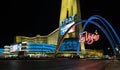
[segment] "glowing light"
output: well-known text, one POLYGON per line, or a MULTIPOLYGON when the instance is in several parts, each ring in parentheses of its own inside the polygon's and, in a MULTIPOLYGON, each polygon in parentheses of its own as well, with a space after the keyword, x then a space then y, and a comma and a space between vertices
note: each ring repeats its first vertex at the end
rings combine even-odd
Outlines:
POLYGON ((95 41, 98 41, 99 40, 99 36, 97 31, 95 31, 96 33, 95 34, 89 33, 86 31, 82 32, 84 33, 80 33, 80 37, 79 41, 82 42, 86 43, 87 44, 91 44, 95 41))
MULTIPOLYGON (((61 26, 60 33, 61 35, 65 35, 64 34, 74 23, 75 25, 75 22, 72 22, 68 24, 62 27, 61 26)), ((75 31, 75 27, 73 27, 68 33, 75 31)))
POLYGON ((22 51, 21 50, 21 44, 14 44, 16 45, 11 45, 10 48, 10 52, 22 51))

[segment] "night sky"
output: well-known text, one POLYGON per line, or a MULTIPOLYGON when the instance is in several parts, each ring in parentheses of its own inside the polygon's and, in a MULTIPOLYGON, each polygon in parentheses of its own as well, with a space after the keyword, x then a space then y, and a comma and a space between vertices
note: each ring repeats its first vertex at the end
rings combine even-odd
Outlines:
MULTIPOLYGON (((37 35, 38 34, 43 35, 47 35, 51 32, 57 28, 58 28, 59 22, 60 10, 61 4, 61 0, 34 0, 26 1, 11 0, 7 1, 0 1, 0 9, 1 13, 0 18, 0 47, 4 47, 2 46, 7 45, 14 43, 14 37, 17 35, 23 36, 27 36, 32 37, 37 35)), ((120 12, 119 10, 120 4, 119 4, 120 2, 112 0, 81 0, 81 9, 82 19, 86 19, 93 15, 99 15, 103 17, 108 20, 115 29, 120 36, 120 27, 119 23, 120 17, 120 12)))

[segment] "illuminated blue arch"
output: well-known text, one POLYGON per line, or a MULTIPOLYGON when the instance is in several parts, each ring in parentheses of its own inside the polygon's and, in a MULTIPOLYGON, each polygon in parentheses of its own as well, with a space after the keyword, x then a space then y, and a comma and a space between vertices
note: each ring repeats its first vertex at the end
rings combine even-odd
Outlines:
POLYGON ((102 31, 106 36, 108 40, 110 42, 110 44, 112 46, 113 51, 116 56, 118 54, 118 51, 115 48, 119 46, 116 44, 116 41, 114 40, 114 37, 112 36, 112 33, 109 30, 112 30, 112 32, 114 33, 115 36, 116 37, 117 41, 120 44, 120 39, 115 31, 112 26, 110 25, 110 23, 106 20, 105 19, 98 15, 94 15, 87 20, 80 20, 80 21, 76 22, 76 24, 74 24, 65 33, 62 37, 59 43, 59 41, 57 47, 56 47, 55 55, 58 51, 60 47, 61 43, 63 41, 66 34, 67 34, 70 29, 72 28, 73 26, 77 26, 79 24, 79 25, 81 24, 84 23, 85 25, 83 27, 82 31, 84 31, 88 23, 91 23, 98 27, 98 28, 100 28, 102 31), (104 29, 103 26, 100 26, 97 22, 91 21, 95 19, 99 20, 105 27, 104 29), (109 28, 108 27, 109 27, 109 28), (109 29, 110 28, 110 29, 109 29))
MULTIPOLYGON (((94 15, 94 16, 99 18, 103 20, 108 26, 109 28, 110 26, 110 28, 115 36, 116 36, 117 41, 120 45, 120 39, 118 35, 114 29, 108 21, 104 18, 98 15, 94 15)), ((110 30, 109 29, 109 31, 110 31, 110 30)))
MULTIPOLYGON (((103 25, 104 26, 105 26, 106 31, 109 32, 110 35, 114 42, 115 43, 116 43, 110 31, 109 30, 108 26, 106 26, 105 22, 100 19, 100 18, 93 16, 89 18, 87 22, 85 22, 84 27, 83 25, 82 31, 84 31, 89 22, 95 20, 99 20, 103 25)), ((98 23, 97 22, 97 24, 98 24, 98 23)))
MULTIPOLYGON (((106 36, 112 47, 114 54, 117 55, 117 53, 114 46, 115 46, 113 43, 112 39, 111 38, 105 29, 95 22, 93 21, 89 21, 89 23, 93 24, 99 28, 101 29, 101 30, 106 36)), ((86 26, 88 23, 84 23, 85 25, 83 26, 82 33, 84 31, 86 26)), ((75 24, 77 25, 82 24, 81 21, 77 23, 75 24)), ((87 22, 89 20, 84 21, 87 22)), ((70 30, 72 28, 71 26, 70 30)))
MULTIPOLYGON (((112 39, 111 39, 114 43, 117 48, 119 46, 116 44, 120 42, 118 41, 120 41, 118 36, 114 29, 113 28, 107 20, 98 15, 94 15, 90 17, 87 21, 86 23, 85 21, 85 25, 84 25, 82 30, 83 32, 89 22, 94 20, 98 20, 102 23, 99 24, 103 24, 104 27, 109 34, 112 39), (114 36, 115 36, 117 41, 115 41, 115 39, 112 34, 111 31, 113 32, 114 36)), ((97 22, 97 24, 98 24, 98 23, 97 22)))
MULTIPOLYGON (((82 31, 84 31, 87 25, 88 24, 92 22, 92 24, 93 24, 97 26, 103 31, 104 34, 105 34, 111 45, 112 46, 112 48, 115 55, 117 55, 118 51, 116 52, 116 49, 115 48, 118 48, 118 46, 111 33, 109 30, 111 29, 113 33, 115 33, 116 38, 119 38, 116 32, 115 32, 115 30, 112 28, 112 26, 107 22, 107 20, 104 19, 105 22, 104 22, 100 19, 98 17, 93 16, 89 18, 85 23, 83 27, 82 31), (100 27, 100 25, 99 24, 92 21, 93 20, 95 19, 99 20, 105 26, 104 29, 100 27), (106 24, 104 23, 107 22, 108 27, 106 26, 106 24), (107 28, 110 26, 110 29, 107 28), (97 25, 96 24, 97 24, 97 25), (106 29, 106 30, 105 30, 106 29), (117 36, 116 35, 117 35, 117 36)), ((117 39, 118 41, 117 42, 119 42, 119 40, 117 39)))
POLYGON ((110 36, 109 35, 109 34, 105 29, 95 22, 91 21, 89 23, 93 24, 99 28, 105 35, 110 43, 110 44, 112 47, 114 54, 117 55, 117 53, 115 49, 115 45, 112 40, 110 36))

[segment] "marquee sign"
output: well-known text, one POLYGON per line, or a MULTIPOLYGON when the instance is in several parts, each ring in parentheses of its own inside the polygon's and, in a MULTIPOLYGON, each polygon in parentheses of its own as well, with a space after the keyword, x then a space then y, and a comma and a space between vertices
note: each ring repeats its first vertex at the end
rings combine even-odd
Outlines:
POLYGON ((74 15, 70 17, 65 19, 60 22, 60 27, 64 26, 68 24, 73 21, 74 21, 75 17, 75 15, 74 15))
POLYGON ((90 32, 85 31, 82 33, 80 33, 80 37, 79 41, 82 42, 83 42, 90 45, 91 44, 95 41, 98 41, 99 39, 99 34, 97 33, 97 29, 94 34, 92 33, 88 33, 90 32))
MULTIPOLYGON (((65 35, 63 34, 76 22, 72 22, 68 24, 62 27, 61 26, 60 33, 61 35, 65 35)), ((68 33, 75 31, 75 29, 73 27, 68 33)))
MULTIPOLYGON (((60 27, 60 35, 64 35, 65 32, 74 24, 76 23, 74 21, 75 15, 74 15, 70 17, 65 19, 62 21, 61 20, 60 27)), ((73 29, 72 27, 68 33, 73 32, 75 31, 75 27, 73 27, 73 29)))

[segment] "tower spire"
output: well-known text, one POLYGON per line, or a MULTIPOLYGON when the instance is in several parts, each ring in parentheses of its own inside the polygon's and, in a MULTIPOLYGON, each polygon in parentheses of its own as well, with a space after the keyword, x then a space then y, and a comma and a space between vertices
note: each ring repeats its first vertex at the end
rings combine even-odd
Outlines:
MULTIPOLYGON (((80 4, 80 0, 62 0, 61 5, 60 17, 59 22, 59 33, 58 40, 58 44, 56 48, 56 52, 54 53, 57 53, 60 47, 60 45, 64 39, 65 38, 79 38, 78 35, 79 37, 79 33, 82 29, 82 25, 76 26, 75 27, 75 31, 70 33, 68 33, 65 35, 64 33, 66 32, 69 27, 71 27, 68 25, 70 24, 73 22, 76 22, 76 21, 81 20, 80 4), (70 21, 72 20, 73 21, 71 22, 68 21, 70 21), (66 26, 69 26, 68 27, 66 26)), ((81 46, 84 46, 84 43, 81 43, 81 46)), ((78 51, 77 55, 79 53, 78 51)))

